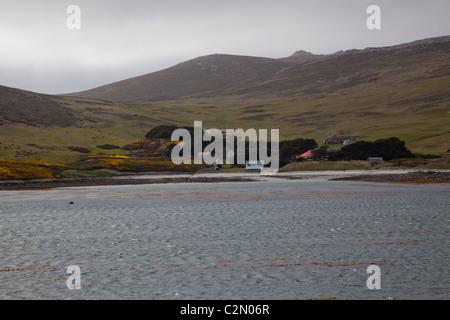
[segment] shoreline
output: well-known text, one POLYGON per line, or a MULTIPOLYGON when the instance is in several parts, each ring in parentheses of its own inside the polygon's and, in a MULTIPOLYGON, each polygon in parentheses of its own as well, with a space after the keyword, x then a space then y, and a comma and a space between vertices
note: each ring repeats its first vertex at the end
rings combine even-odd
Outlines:
POLYGON ((18 180, 6 180, 0 181, 0 190, 6 191, 23 190, 32 190, 77 187, 100 186, 127 185, 152 184, 185 183, 205 183, 228 182, 252 182, 290 180, 311 180, 344 181, 382 182, 399 183, 411 183, 415 184, 432 183, 450 183, 450 170, 439 170, 393 169, 391 170, 342 170, 310 171, 291 171, 279 172, 274 175, 262 175, 258 172, 218 172, 191 174, 175 173, 154 173, 126 174, 117 176, 103 177, 68 178, 52 179, 18 180))
POLYGON ((377 182, 402 183, 420 184, 437 183, 450 183, 450 172, 442 172, 428 171, 420 172, 421 171, 412 173, 391 175, 389 174, 369 175, 361 175, 353 177, 345 177, 330 179, 336 181, 354 181, 377 182))

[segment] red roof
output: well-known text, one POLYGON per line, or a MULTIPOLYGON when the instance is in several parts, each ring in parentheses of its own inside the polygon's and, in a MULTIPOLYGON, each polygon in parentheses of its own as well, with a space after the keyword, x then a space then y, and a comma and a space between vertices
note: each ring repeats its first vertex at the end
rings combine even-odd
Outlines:
POLYGON ((310 150, 298 156, 299 157, 312 157, 312 150, 310 150))

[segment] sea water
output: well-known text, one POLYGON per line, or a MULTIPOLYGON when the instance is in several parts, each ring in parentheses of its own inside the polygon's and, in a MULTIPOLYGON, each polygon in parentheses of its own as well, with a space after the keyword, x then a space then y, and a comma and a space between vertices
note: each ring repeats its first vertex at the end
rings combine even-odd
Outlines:
POLYGON ((0 191, 0 299, 285 299, 450 299, 449 240, 450 189, 448 184, 400 184, 312 180, 304 181, 168 184, 66 188, 48 190, 0 191), (379 267, 378 279, 379 288, 369 288, 368 279, 373 275, 368 267, 374 265, 379 267), (80 273, 73 283, 68 266, 79 266, 80 273), (69 289, 69 282, 79 285, 80 289, 69 289))

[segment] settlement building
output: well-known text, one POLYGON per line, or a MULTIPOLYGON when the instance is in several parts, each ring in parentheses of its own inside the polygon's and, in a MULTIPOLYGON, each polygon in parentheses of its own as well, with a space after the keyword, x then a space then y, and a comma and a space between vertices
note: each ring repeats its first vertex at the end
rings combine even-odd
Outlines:
POLYGON ((258 170, 263 169, 264 165, 265 164, 261 161, 246 161, 246 170, 258 170))
POLYGON ((344 139, 333 134, 331 135, 323 141, 325 145, 326 144, 342 144, 344 141, 344 139))
POLYGON ((307 160, 313 160, 312 150, 310 150, 302 154, 297 156, 297 158, 303 158, 307 160))

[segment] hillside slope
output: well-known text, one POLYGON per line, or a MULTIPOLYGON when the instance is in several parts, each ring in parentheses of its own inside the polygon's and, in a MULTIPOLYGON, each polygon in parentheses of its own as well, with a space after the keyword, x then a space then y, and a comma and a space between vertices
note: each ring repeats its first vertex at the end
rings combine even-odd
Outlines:
POLYGON ((288 58, 276 59, 216 54, 197 58, 160 71, 121 81, 85 91, 71 94, 73 96, 129 102, 149 102, 194 98, 229 97, 268 99, 297 97, 313 94, 334 94, 342 92, 351 92, 409 83, 417 81, 442 77, 450 74, 450 36, 414 41, 412 43, 380 48, 369 48, 362 50, 350 50, 329 55, 315 55, 300 50, 288 58))
POLYGON ((289 67, 292 63, 266 58, 250 57, 220 54, 208 55, 210 56, 199 57, 166 69, 153 73, 117 82, 79 93, 71 94, 73 96, 119 101, 136 102, 145 102, 180 99, 185 98, 215 96, 218 90, 222 90, 228 86, 248 80, 259 82, 280 70, 289 67))
POLYGON ((72 110, 66 106, 56 97, 2 86, 0 86, 0 125, 11 124, 23 124, 33 126, 43 126, 54 125, 60 127, 67 127, 77 124, 72 110))
POLYGON ((274 59, 225 55, 215 55, 197 58, 164 70, 69 96, 51 96, 0 86, 0 159, 21 159, 68 163, 77 161, 83 154, 76 150, 88 149, 92 153, 126 154, 122 148, 107 150, 98 146, 104 145, 123 146, 143 138, 150 129, 160 124, 192 126, 194 120, 202 121, 205 128, 279 128, 281 139, 312 138, 320 143, 330 135, 353 136, 358 140, 372 140, 394 136, 401 138, 413 152, 436 153, 450 153, 450 58, 449 37, 439 37, 397 46, 340 52, 330 55, 314 55, 300 50, 288 58, 274 59))

